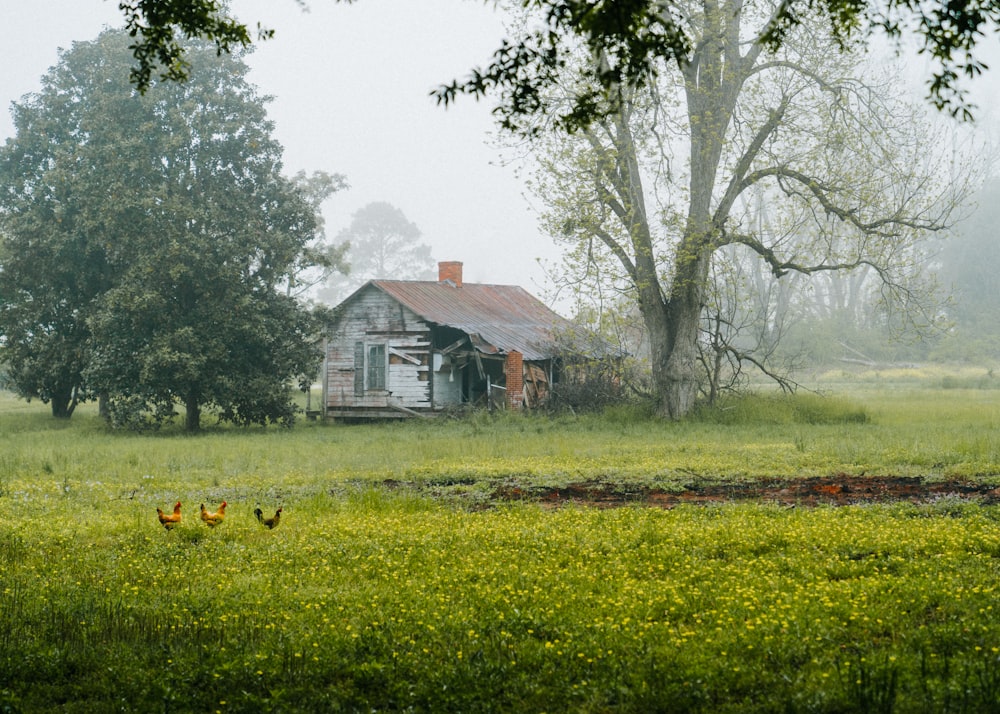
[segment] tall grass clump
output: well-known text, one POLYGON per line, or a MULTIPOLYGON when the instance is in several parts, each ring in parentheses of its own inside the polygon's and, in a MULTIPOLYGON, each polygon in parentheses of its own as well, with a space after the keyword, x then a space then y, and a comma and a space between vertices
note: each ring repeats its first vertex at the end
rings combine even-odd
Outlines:
POLYGON ((608 424, 619 426, 633 426, 645 424, 654 419, 653 404, 651 400, 642 400, 606 407, 601 413, 601 418, 608 424))
POLYGON ((821 395, 813 393, 767 394, 751 393, 727 398, 714 405, 706 405, 699 408, 695 417, 697 421, 710 424, 743 425, 804 424, 810 425, 849 424, 864 424, 871 420, 867 410, 862 406, 845 398, 821 395))

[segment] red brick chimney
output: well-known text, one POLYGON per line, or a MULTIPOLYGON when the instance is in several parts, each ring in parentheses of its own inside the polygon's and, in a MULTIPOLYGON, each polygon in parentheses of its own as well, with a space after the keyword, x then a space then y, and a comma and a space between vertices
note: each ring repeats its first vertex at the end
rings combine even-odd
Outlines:
POLYGON ((508 408, 514 410, 518 410, 522 408, 524 401, 523 374, 523 356, 519 351, 513 350, 506 355, 504 370, 506 379, 506 395, 508 408))
POLYGON ((439 282, 450 281, 458 288, 462 288, 462 271, 463 263, 459 261, 445 261, 438 263, 439 271, 439 282))

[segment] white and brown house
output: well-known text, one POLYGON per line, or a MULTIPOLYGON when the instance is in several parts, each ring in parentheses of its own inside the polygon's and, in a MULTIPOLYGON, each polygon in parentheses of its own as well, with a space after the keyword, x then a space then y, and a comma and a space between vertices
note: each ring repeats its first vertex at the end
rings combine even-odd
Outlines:
POLYGON ((518 286, 463 283, 461 262, 441 262, 438 281, 371 280, 338 305, 327 335, 323 373, 323 415, 334 418, 387 418, 434 414, 462 404, 480 404, 514 409, 533 408, 543 403, 559 373, 561 358, 557 345, 567 343, 566 336, 574 333, 574 325, 518 286))

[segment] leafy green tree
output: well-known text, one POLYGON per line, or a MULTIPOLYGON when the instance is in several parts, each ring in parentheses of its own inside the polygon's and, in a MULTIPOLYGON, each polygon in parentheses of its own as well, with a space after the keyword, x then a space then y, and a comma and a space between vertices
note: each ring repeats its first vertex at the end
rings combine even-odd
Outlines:
MULTIPOLYGON (((655 88, 620 86, 615 112, 569 136, 539 139, 541 169, 535 186, 548 205, 546 218, 550 234, 571 246, 569 280, 578 280, 596 265, 636 301, 646 329, 658 413, 677 419, 690 412, 701 385, 700 351, 705 330, 705 306, 712 304, 712 271, 727 247, 738 246, 775 277, 873 269, 885 295, 909 311, 922 297, 915 245, 930 232, 944 227, 969 178, 947 173, 951 157, 938 151, 943 145, 922 122, 919 111, 894 98, 894 76, 862 73, 856 57, 837 53, 821 33, 803 25, 793 31, 779 55, 767 55, 765 35, 773 16, 766 7, 733 0, 719 5, 691 4, 684 16, 698 48, 691 60, 676 64, 655 88), (757 221, 756 197, 761 195, 773 214, 766 226, 757 221)), ((743 362, 755 359, 730 340, 724 350, 743 362)), ((594 61, 583 51, 581 62, 594 61)))
POLYGON ((42 231, 37 231, 31 253, 20 253, 10 239, 0 239, 0 362, 7 366, 6 385, 27 399, 38 398, 50 405, 54 418, 70 418, 79 402, 91 396, 85 385, 82 372, 89 358, 89 332, 85 318, 90 301, 96 297, 98 287, 103 281, 101 255, 92 255, 78 242, 52 243, 42 231))
MULTIPOLYGON (((47 354, 35 348, 39 337, 69 346, 73 367, 54 359, 43 368, 74 383, 75 395, 106 394, 114 423, 133 424, 169 416, 177 402, 185 407, 187 429, 197 429, 205 407, 237 423, 291 422, 293 411, 289 380, 312 371, 318 357, 306 336, 313 333, 310 315, 289 293, 289 279, 309 264, 304 254, 318 232, 315 207, 296 184, 281 175, 281 147, 272 137, 264 100, 247 80, 247 65, 204 44, 185 50, 197 72, 187 83, 157 83, 140 97, 127 82, 124 34, 106 31, 94 42, 77 43, 43 79, 42 90, 15 108, 16 135, 0 154, 0 206, 6 231, 0 284, 4 301, 0 325, 14 376, 36 366, 25 356, 47 354)), ((24 382, 21 392, 44 394, 36 384, 24 382)))
MULTIPOLYGON (((131 95, 120 77, 114 83, 119 91, 98 93, 85 106, 84 97, 100 81, 98 68, 108 64, 106 54, 97 45, 81 44, 74 49, 72 66, 64 62, 43 79, 43 91, 12 107, 16 134, 0 151, 0 219, 4 228, 0 240, 0 334, 11 385, 20 395, 50 403, 55 417, 71 417, 77 403, 94 395, 82 378, 92 350, 87 320, 98 297, 113 284, 117 236, 139 218, 134 212, 106 212, 107 205, 132 190, 135 166, 144 159, 139 124, 126 125, 131 95)), ((119 74, 128 68, 123 58, 112 59, 119 74)), ((114 45, 120 54, 123 42, 114 45)))

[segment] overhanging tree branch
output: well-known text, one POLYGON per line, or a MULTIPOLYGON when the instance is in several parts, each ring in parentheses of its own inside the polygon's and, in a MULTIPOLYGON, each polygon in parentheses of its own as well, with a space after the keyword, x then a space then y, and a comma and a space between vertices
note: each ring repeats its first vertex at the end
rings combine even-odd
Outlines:
MULTIPOLYGON (((521 7, 537 16, 541 23, 516 40, 504 40, 487 69, 474 69, 466 80, 442 85, 431 93, 445 107, 462 94, 478 97, 496 93, 503 99, 495 111, 503 126, 516 131, 538 132, 530 117, 554 114, 556 126, 573 132, 615 111, 612 88, 623 83, 646 87, 671 62, 682 68, 691 61, 695 20, 680 1, 666 0, 518 0, 521 7), (576 48, 582 45, 593 56, 606 55, 607 62, 583 71, 588 86, 560 109, 547 98, 547 92, 558 85, 576 48)), ((993 0, 961 0, 957 2, 908 0, 780 0, 750 44, 754 52, 782 47, 793 29, 819 15, 842 50, 864 32, 878 29, 898 40, 905 30, 915 33, 922 43, 920 52, 932 58, 937 68, 928 82, 928 97, 936 107, 968 120, 974 108, 959 83, 962 77, 975 78, 989 68, 976 51, 978 44, 1000 26, 1000 4, 993 0)), ((130 75, 140 92, 146 91, 156 66, 163 66, 162 79, 185 80, 189 72, 180 38, 203 38, 215 43, 221 53, 253 43, 247 25, 229 16, 224 0, 120 0, 119 7, 125 17, 127 30, 138 39, 131 49, 137 62, 130 75)), ((257 26, 257 41, 266 40, 274 32, 257 26)), ((354 0, 334 0, 346 4, 354 0)))
MULTIPOLYGON (((135 41, 129 46, 137 63, 130 71, 130 79, 141 94, 151 86, 154 69, 161 67, 160 79, 171 81, 185 81, 189 78, 190 68, 182 40, 202 38, 216 44, 217 54, 230 53, 234 50, 249 47, 253 41, 246 25, 227 15, 227 5, 219 0, 120 0, 119 7, 125 18, 125 29, 135 41)), ((273 37, 274 32, 258 25, 257 40, 261 41, 273 37)))

